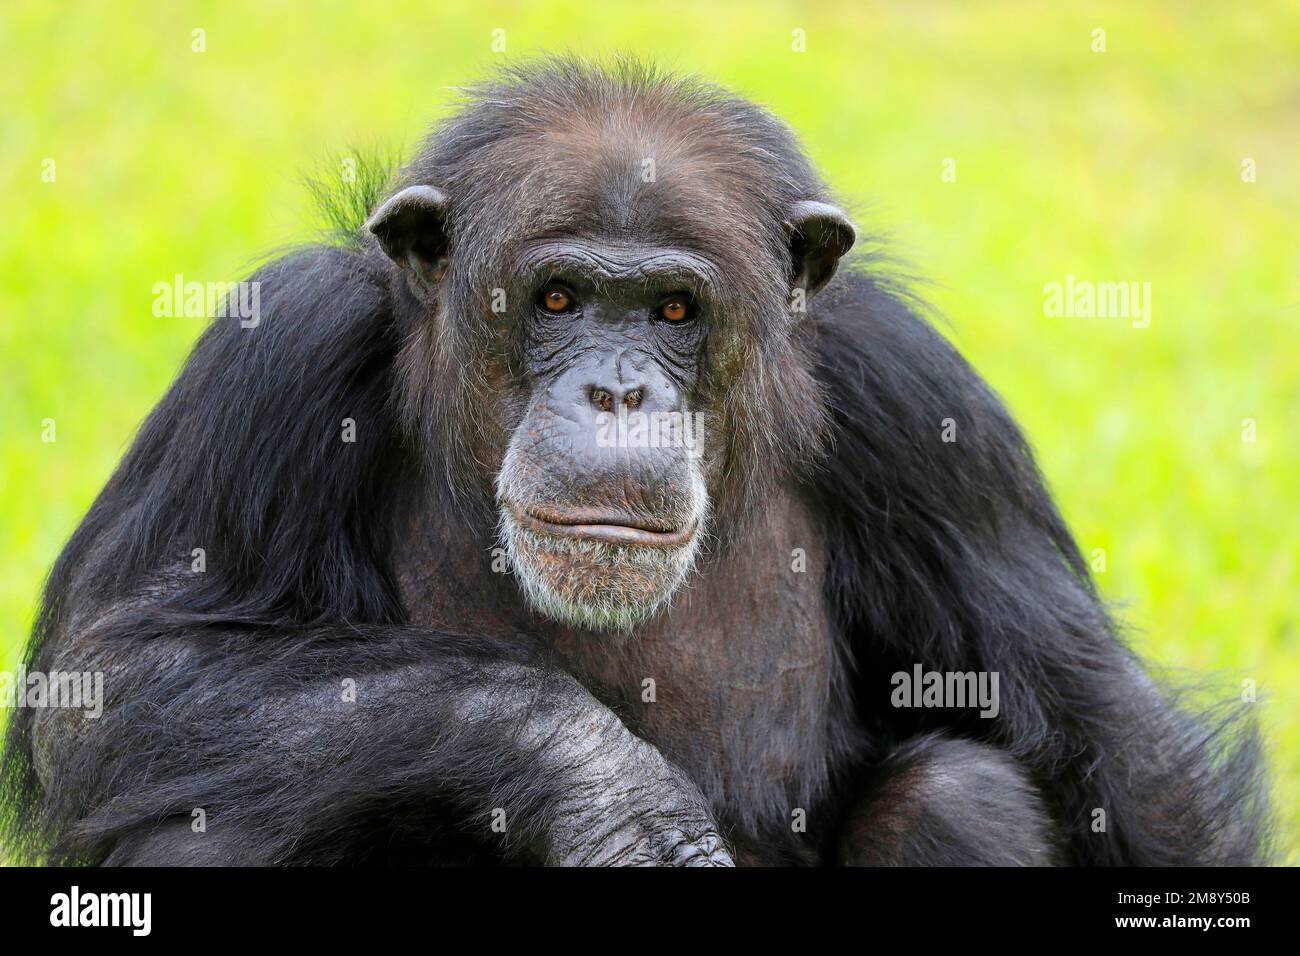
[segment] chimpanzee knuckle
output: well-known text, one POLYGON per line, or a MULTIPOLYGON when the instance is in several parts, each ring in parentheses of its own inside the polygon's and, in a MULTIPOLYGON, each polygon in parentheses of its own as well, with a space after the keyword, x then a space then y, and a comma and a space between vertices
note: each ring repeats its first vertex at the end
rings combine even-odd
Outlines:
POLYGON ((720 835, 714 832, 708 832, 697 838, 680 844, 674 853, 672 865, 680 867, 734 867, 735 863, 725 843, 720 835))
POLYGON ((585 854, 576 854, 570 858, 579 861, 571 865, 675 867, 735 866, 729 851, 711 822, 701 821, 684 828, 680 819, 651 813, 642 816, 628 827, 607 835, 604 840, 585 854))
POLYGON ((635 738, 623 755, 632 761, 611 778, 587 778, 570 794, 556 824, 549 861, 559 866, 730 866, 733 862, 701 791, 681 770, 665 760, 655 748, 635 738))
POLYGON ((647 840, 649 852, 654 861, 652 865, 667 866, 734 866, 728 849, 702 795, 692 783, 666 799, 659 810, 644 822, 653 829, 647 840))

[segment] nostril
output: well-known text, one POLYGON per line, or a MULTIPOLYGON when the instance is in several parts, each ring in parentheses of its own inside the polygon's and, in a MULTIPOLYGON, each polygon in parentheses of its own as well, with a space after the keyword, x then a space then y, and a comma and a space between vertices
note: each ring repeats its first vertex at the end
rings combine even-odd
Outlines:
POLYGON ((594 407, 603 412, 612 412, 616 406, 621 405, 629 409, 638 409, 645 400, 645 387, 641 386, 624 392, 618 389, 608 389, 598 386, 592 385, 587 387, 587 392, 589 400, 594 407))

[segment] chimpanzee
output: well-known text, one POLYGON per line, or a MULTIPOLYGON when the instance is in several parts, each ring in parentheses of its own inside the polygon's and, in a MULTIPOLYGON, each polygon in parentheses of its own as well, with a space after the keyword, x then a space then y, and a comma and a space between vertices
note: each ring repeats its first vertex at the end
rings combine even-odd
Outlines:
POLYGON ((6 747, 3 790, 12 854, 54 862, 126 864, 1234 864, 1263 860, 1268 837, 1256 733, 1232 711, 1199 712, 1160 688, 1123 642, 1016 426, 995 394, 932 326, 906 288, 859 237, 785 126, 762 108, 709 84, 636 63, 547 58, 502 71, 478 87, 383 190, 343 198, 364 211, 342 240, 290 253, 256 272, 258 321, 214 320, 53 568, 26 663, 35 671, 103 672, 103 716, 50 707, 19 710, 6 747), (965 699, 977 682, 997 699, 965 699))

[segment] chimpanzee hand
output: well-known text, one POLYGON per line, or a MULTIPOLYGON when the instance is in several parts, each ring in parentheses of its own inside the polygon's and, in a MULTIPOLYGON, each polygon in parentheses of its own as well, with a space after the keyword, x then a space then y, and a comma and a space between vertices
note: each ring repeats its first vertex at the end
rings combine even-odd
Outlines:
POLYGON ((636 737, 621 724, 603 739, 600 749, 586 766, 593 772, 561 801, 549 832, 548 865, 563 866, 735 866, 700 790, 681 770, 667 761, 654 747, 636 737))

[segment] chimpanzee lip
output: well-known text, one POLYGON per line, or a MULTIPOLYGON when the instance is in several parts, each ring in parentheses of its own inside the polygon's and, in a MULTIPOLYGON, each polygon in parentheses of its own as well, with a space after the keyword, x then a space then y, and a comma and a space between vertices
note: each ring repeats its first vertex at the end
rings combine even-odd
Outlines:
POLYGON ((522 527, 549 535, 618 544, 667 549, 679 548, 689 543, 695 532, 694 524, 684 528, 676 528, 667 522, 634 516, 611 508, 538 506, 531 505, 522 509, 513 509, 516 520, 522 527))

